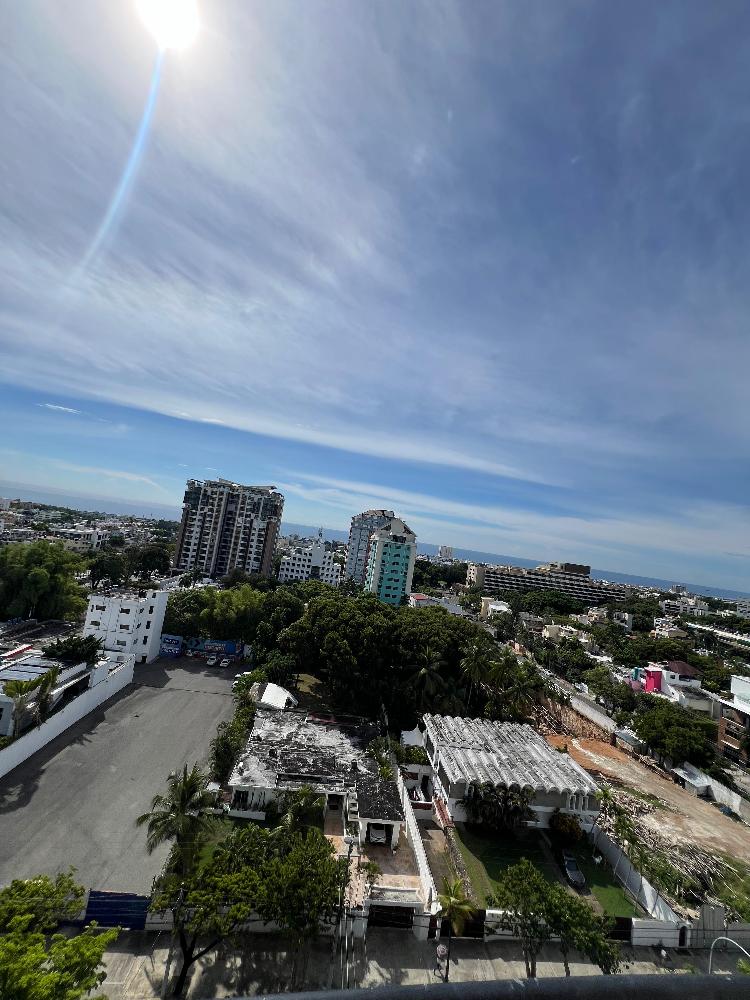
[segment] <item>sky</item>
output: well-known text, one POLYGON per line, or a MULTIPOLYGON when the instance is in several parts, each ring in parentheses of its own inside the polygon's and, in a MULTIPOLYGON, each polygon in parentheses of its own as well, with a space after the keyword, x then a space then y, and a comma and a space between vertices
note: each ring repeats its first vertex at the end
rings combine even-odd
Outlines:
POLYGON ((276 485, 286 494, 285 519, 345 529, 353 513, 371 506, 393 507, 423 540, 532 558, 573 560, 626 572, 750 591, 750 335, 750 8, 744 0, 639 2, 386 0, 198 2, 202 29, 190 48, 165 52, 150 129, 120 213, 92 257, 90 250, 134 145, 158 53, 131 0, 26 0, 0 9, 0 481, 178 508, 187 476, 276 485))

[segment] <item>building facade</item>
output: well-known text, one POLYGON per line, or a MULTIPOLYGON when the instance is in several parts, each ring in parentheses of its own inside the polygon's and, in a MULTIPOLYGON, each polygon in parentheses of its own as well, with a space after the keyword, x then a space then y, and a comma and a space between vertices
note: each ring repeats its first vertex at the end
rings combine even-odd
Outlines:
POLYGON ((706 602, 694 597, 679 596, 674 599, 667 599, 660 601, 660 606, 665 615, 673 615, 704 616, 709 615, 709 606, 706 602))
POLYGON ((529 569, 508 565, 493 565, 478 563, 468 563, 466 585, 480 588, 484 594, 496 594, 504 591, 555 590, 586 602, 603 602, 625 599, 625 591, 618 586, 594 580, 590 576, 590 566, 566 563, 552 563, 529 569))
POLYGON ((108 592, 90 594, 83 633, 94 636, 102 641, 105 650, 125 655, 135 655, 135 663, 150 663, 160 655, 160 642, 168 597, 167 590, 149 590, 138 592, 108 592))
POLYGON ((736 602, 736 615, 743 618, 750 618, 750 599, 745 599, 736 602))
POLYGON ((183 511, 175 553, 175 567, 184 571, 199 570, 210 577, 223 576, 233 569, 270 576, 283 510, 284 496, 272 487, 245 486, 222 479, 205 481, 189 480, 184 494, 183 511))
POLYGON ((346 579, 351 579, 360 586, 364 585, 369 544, 372 533, 388 525, 395 516, 394 511, 382 510, 369 510, 352 517, 349 535, 345 573, 346 579))
POLYGON ((438 548, 437 558, 439 559, 451 561, 453 560, 453 547, 449 545, 440 545, 438 548))
POLYGON ((746 767, 750 764, 750 678, 737 675, 732 675, 730 683, 731 699, 720 699, 721 711, 718 726, 718 739, 719 751, 727 758, 746 767))
POLYGON ((332 586, 338 586, 340 582, 341 568, 340 564, 334 560, 334 553, 326 550, 321 530, 317 538, 311 546, 292 548, 280 561, 278 579, 280 583, 288 583, 313 579, 317 579, 332 586))
POLYGON ((399 606, 404 597, 410 595, 416 554, 416 536, 401 519, 393 517, 388 524, 372 533, 368 549, 364 586, 367 591, 375 594, 383 603, 399 606))

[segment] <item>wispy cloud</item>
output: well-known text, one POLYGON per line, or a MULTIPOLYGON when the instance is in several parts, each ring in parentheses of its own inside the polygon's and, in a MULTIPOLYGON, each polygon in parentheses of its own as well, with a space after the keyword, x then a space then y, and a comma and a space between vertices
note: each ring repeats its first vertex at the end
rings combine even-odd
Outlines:
POLYGON ((38 406, 52 411, 69 414, 81 414, 82 411, 78 409, 51 403, 39 403, 38 406))
POLYGON ((59 468, 67 471, 125 481, 146 484, 166 494, 171 493, 154 479, 144 474, 95 466, 82 465, 52 458, 51 462, 59 468))

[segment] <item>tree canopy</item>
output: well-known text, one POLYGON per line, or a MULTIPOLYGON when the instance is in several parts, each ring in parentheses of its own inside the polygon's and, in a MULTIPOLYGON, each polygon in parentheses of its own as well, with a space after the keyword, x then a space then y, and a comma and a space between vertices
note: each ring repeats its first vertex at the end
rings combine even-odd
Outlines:
POLYGON ((82 614, 86 605, 85 593, 76 581, 75 574, 85 567, 78 556, 69 551, 60 543, 41 540, 36 542, 12 544, 0 548, 0 619, 19 617, 34 617, 38 619, 74 619, 82 614))

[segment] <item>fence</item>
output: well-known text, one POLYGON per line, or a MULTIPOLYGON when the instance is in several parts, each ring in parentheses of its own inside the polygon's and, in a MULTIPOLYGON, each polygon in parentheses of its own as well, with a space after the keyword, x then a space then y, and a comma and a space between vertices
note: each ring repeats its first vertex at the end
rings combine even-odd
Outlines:
POLYGON ((118 693, 133 681, 134 657, 128 657, 122 664, 113 670, 101 681, 83 692, 37 727, 30 730, 0 751, 0 778, 3 777, 95 709, 118 693))
POLYGON ((655 919, 677 925, 685 922, 668 904, 661 895, 633 866, 627 856, 611 838, 597 827, 589 836, 598 851, 609 861, 619 880, 635 900, 655 919))
POLYGON ((434 881, 426 855, 420 832, 408 793, 401 774, 397 770, 397 782, 406 822, 407 837, 411 843, 412 850, 415 858, 427 908, 430 912, 434 912, 437 905, 437 893, 434 881))

